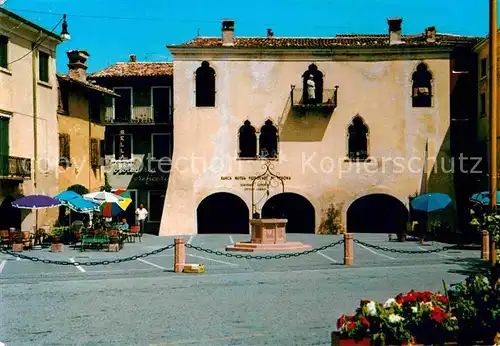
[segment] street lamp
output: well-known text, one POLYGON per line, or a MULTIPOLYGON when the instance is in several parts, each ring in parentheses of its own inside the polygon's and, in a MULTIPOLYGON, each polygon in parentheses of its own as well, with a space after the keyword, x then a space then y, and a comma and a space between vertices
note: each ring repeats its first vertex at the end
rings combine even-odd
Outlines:
POLYGON ((63 41, 67 41, 71 39, 71 37, 68 31, 68 25, 66 19, 67 18, 66 14, 64 14, 63 19, 62 27, 62 31, 60 35, 60 36, 63 41))

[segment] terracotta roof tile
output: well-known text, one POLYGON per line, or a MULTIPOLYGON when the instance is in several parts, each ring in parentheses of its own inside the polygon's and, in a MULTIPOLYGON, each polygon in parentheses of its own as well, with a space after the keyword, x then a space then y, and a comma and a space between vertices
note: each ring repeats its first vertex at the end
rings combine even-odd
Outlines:
POLYGON ((173 76, 173 64, 170 62, 128 62, 126 63, 118 63, 110 66, 102 70, 89 75, 89 78, 93 79, 100 78, 125 77, 141 77, 164 76, 173 76))
POLYGON ((57 73, 57 77, 61 80, 62 80, 75 83, 87 88, 114 96, 118 97, 121 96, 117 94, 111 90, 95 84, 88 82, 84 82, 77 79, 71 77, 67 75, 57 73))
MULTIPOLYGON (((264 37, 235 37, 235 44, 231 47, 280 48, 318 48, 341 47, 378 46, 389 46, 389 35, 385 34, 364 35, 362 34, 348 34, 346 35, 338 35, 334 37, 274 37, 270 38, 264 37)), ((445 45, 468 44, 476 44, 481 38, 467 36, 463 36, 444 34, 436 34, 436 39, 435 43, 427 43, 424 34, 402 36, 402 41, 407 45, 445 45)), ((198 37, 190 41, 177 45, 172 45, 169 47, 222 47, 222 38, 218 37, 198 37)))

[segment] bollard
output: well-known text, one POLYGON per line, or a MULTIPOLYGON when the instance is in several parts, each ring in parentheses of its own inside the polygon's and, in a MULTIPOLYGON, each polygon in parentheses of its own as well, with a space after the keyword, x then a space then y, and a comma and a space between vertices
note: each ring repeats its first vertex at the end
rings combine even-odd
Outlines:
POLYGON ((353 265, 354 261, 353 239, 353 234, 348 233, 344 233, 344 265, 348 266, 353 265))
POLYGON ((174 249, 174 271, 175 273, 179 273, 183 272, 185 264, 185 239, 183 238, 176 238, 174 241, 175 246, 174 249))
POLYGON ((481 232, 482 238, 481 257, 482 260, 489 260, 489 244, 490 246, 489 239, 489 232, 485 230, 484 230, 482 231, 481 232))
POLYGON ((497 242, 493 240, 491 241, 490 250, 490 261, 492 265, 495 265, 497 261, 496 243, 497 242))

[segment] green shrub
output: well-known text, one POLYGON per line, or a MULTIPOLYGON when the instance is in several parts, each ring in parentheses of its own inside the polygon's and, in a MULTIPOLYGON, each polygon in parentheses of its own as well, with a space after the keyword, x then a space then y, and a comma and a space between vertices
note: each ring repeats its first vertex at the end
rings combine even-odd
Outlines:
POLYGON ((343 232, 343 229, 340 218, 340 212, 332 202, 327 209, 323 218, 319 229, 319 234, 338 234, 343 232))

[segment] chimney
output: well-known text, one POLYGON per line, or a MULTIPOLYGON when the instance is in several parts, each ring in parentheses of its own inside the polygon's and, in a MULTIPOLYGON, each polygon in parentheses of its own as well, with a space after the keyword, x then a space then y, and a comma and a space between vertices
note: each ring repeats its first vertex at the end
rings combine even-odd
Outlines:
POLYGON ((402 44, 403 43, 401 39, 402 37, 401 33, 402 31, 402 18, 390 18, 388 19, 389 29, 389 41, 390 45, 398 44, 402 44))
POLYGON ((234 44, 234 20, 222 20, 222 45, 225 46, 233 46, 234 44))
POLYGON ((425 29, 425 34, 426 42, 429 43, 435 43, 436 41, 436 27, 434 26, 432 26, 425 29))
POLYGON ((268 28, 267 31, 267 38, 271 38, 275 35, 274 34, 271 28, 268 28))
POLYGON ((137 62, 137 58, 136 55, 132 54, 130 56, 130 62, 134 63, 137 62))
POLYGON ((81 50, 71 50, 66 53, 69 59, 68 68, 69 66, 69 77, 85 82, 86 80, 86 72, 87 68, 86 62, 89 56, 88 52, 81 50))

